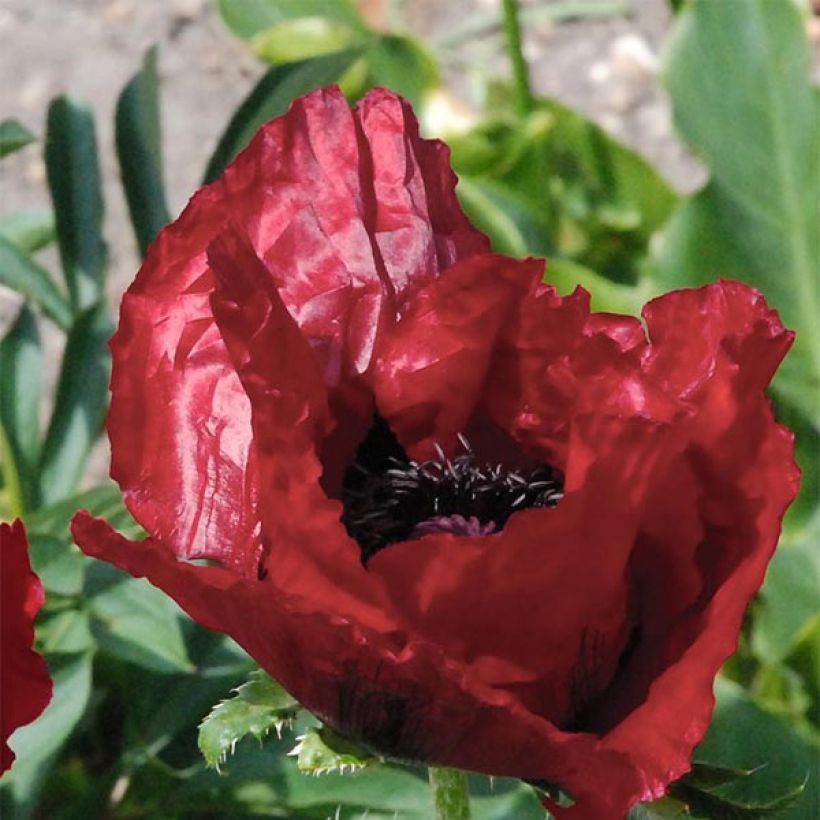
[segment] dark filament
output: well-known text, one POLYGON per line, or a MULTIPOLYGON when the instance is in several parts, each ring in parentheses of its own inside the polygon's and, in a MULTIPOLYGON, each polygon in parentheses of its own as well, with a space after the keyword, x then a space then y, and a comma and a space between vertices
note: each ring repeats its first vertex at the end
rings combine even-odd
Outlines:
POLYGON ((359 447, 353 462, 344 475, 342 493, 344 508, 342 520, 349 534, 359 542, 363 563, 386 546, 435 531, 474 535, 500 531, 514 512, 533 507, 554 507, 562 497, 563 483, 550 466, 544 464, 527 473, 479 463, 467 440, 459 435, 462 451, 450 460, 438 446, 437 458, 420 463, 410 460, 385 421, 377 416, 368 434, 359 447))

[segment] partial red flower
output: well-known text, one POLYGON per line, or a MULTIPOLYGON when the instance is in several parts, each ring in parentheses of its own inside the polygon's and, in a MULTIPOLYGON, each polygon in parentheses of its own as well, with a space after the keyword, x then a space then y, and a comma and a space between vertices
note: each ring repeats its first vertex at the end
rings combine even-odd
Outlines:
POLYGON ((672 293, 647 305, 643 319, 590 313, 588 294, 580 288, 564 298, 542 283, 543 262, 495 256, 458 206, 445 145, 421 139, 409 106, 387 90, 374 90, 351 112, 338 90, 329 88, 296 101, 287 115, 264 126, 221 179, 197 193, 179 220, 162 232, 123 302, 119 329, 112 343, 112 472, 149 539, 132 543, 85 513, 74 519, 74 534, 84 551, 153 581, 205 626, 229 633, 303 704, 340 731, 394 757, 558 784, 576 799, 574 808, 554 811, 577 820, 615 820, 637 801, 657 797, 686 770, 711 717, 713 676, 735 648, 744 609, 760 584, 798 481, 791 434, 775 423, 763 391, 793 340, 758 292, 735 282, 672 293))
POLYGON ((18 519, 12 524, 0 523, 0 590, 2 594, 2 621, 0 657, 0 724, 3 744, 0 748, 0 772, 7 771, 16 757, 6 741, 16 729, 33 721, 41 714, 51 699, 52 685, 44 659, 33 649, 34 637, 34 620, 44 601, 43 587, 30 566, 25 528, 18 519))

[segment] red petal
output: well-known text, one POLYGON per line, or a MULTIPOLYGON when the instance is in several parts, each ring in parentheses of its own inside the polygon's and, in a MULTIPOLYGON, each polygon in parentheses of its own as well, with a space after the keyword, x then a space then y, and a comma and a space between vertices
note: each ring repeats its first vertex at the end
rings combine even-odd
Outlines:
POLYGON ((433 445, 437 443, 447 450, 454 448, 457 434, 466 430, 484 389, 500 333, 506 324, 512 321, 522 300, 541 278, 544 263, 532 260, 520 262, 499 256, 475 256, 454 266, 445 275, 417 293, 406 313, 396 325, 381 332, 373 368, 368 374, 378 409, 408 453, 422 459, 434 456, 433 445))
POLYGON ((421 140, 409 107, 387 91, 374 91, 352 114, 339 90, 328 88, 296 101, 288 114, 267 124, 219 181, 199 192, 176 222, 162 231, 123 301, 120 326, 113 340, 112 406, 109 418, 113 477, 120 483, 130 510, 142 525, 184 557, 210 557, 249 575, 255 572, 260 554, 257 475, 251 435, 250 408, 211 314, 210 295, 215 284, 206 264, 205 249, 229 219, 249 239, 280 285, 283 300, 322 360, 327 379, 338 379, 340 372, 365 367, 386 298, 406 298, 458 258, 488 249, 488 239, 470 227, 453 194, 455 179, 447 164, 447 152, 440 143, 421 140), (377 207, 390 179, 402 181, 390 202, 377 207), (386 143, 402 151, 382 155, 386 143))
POLYGON ((44 593, 41 583, 31 568, 28 556, 28 545, 22 521, 17 520, 12 524, 0 523, 0 590, 2 594, 2 648, 0 652, 0 725, 2 729, 2 745, 0 749, 0 772, 7 770, 16 757, 6 741, 16 729, 33 721, 41 714, 51 699, 52 685, 44 659, 33 650, 34 636, 34 620, 44 601, 44 593))

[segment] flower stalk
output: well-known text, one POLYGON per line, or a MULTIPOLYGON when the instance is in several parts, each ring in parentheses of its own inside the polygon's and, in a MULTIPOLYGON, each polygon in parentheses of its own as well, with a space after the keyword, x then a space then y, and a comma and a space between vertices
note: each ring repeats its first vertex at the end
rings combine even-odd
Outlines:
POLYGON ((503 22, 507 48, 513 71, 513 91, 516 110, 519 115, 524 116, 532 110, 534 101, 530 85, 528 66, 523 53, 519 13, 518 0, 503 0, 503 22))
POLYGON ((455 769, 430 767, 429 772, 429 780, 433 793, 436 820, 471 820, 468 783, 466 774, 462 771, 455 769))

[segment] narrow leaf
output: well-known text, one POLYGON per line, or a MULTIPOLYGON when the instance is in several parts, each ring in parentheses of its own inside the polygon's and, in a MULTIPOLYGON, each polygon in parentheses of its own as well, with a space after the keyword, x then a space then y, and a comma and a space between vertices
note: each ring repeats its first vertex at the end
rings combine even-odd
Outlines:
POLYGON ((36 263, 15 245, 0 235, 0 284, 13 289, 35 304, 64 331, 71 326, 71 309, 68 303, 46 270, 36 263))
POLYGON ((271 68, 262 78, 237 110, 219 141, 215 151, 208 164, 204 179, 205 184, 215 180, 234 157, 246 146, 257 129, 268 120, 285 113, 294 98, 335 82, 359 55, 358 51, 349 50, 271 68))
POLYGON ((250 679, 235 690, 234 696, 218 704, 202 722, 199 731, 199 746, 208 766, 218 768, 234 750, 237 742, 250 733, 259 741, 272 729, 279 735, 283 728, 291 724, 299 709, 298 703, 274 681, 263 672, 259 670, 251 674, 250 679))
POLYGON ((81 477, 88 454, 101 430, 107 401, 109 359, 106 343, 110 330, 104 306, 98 305, 87 309, 79 315, 68 336, 60 374, 54 410, 43 447, 40 468, 40 482, 41 500, 46 504, 56 502, 72 493, 81 477))
POLYGON ((144 256, 148 247, 162 227, 170 221, 165 195, 162 174, 161 133, 158 97, 157 62, 156 46, 146 52, 140 71, 132 77, 121 93, 117 104, 115 122, 116 147, 126 199, 140 252, 144 256))
POLYGON ((53 213, 48 209, 38 209, 14 212, 0 217, 0 236, 27 254, 32 253, 51 243, 55 237, 55 229, 53 213))
POLYGON ((29 144, 37 138, 23 125, 18 121, 14 119, 7 119, 0 122, 0 158, 12 153, 29 144))
POLYGON ((57 233, 62 264, 74 312, 81 311, 100 301, 104 295, 103 279, 106 260, 106 250, 101 233, 103 214, 103 204, 94 123, 90 109, 83 104, 63 95, 52 102, 48 111, 45 154, 48 181, 54 207, 57 233))
POLYGON ((8 451, 5 455, 9 463, 4 467, 4 471, 14 467, 20 492, 17 515, 36 506, 37 494, 36 468, 38 463, 40 430, 38 421, 43 358, 38 329, 33 315, 25 304, 14 323, 0 344, 0 419, 8 451))
POLYGON ((361 19, 352 0, 219 0, 218 7, 224 22, 236 35, 244 39, 249 39, 273 27, 288 21, 304 18, 323 18, 355 28, 364 28, 361 19))

